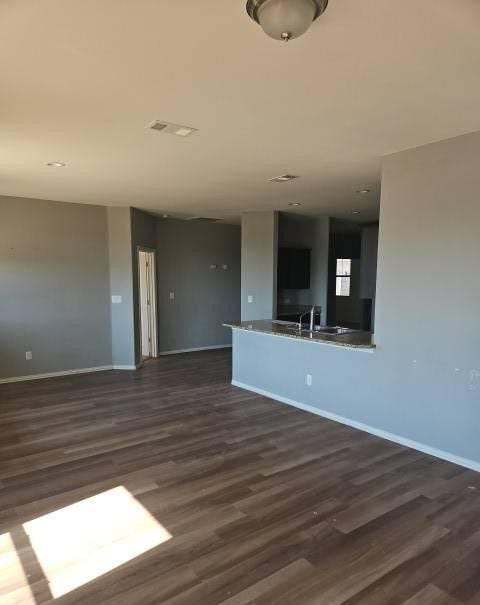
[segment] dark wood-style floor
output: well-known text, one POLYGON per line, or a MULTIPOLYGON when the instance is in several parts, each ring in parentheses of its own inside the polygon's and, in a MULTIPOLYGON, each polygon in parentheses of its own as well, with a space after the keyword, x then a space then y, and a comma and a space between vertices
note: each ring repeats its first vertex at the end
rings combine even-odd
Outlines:
MULTIPOLYGON (((230 355, 223 350, 162 358, 135 372, 108 372, 0 386, 0 603, 148 605, 159 603, 171 605, 390 605, 480 605, 480 476, 475 473, 230 386, 230 355), (58 568, 85 564, 85 556, 95 573, 96 558, 91 551, 73 552, 80 536, 91 548, 109 549, 104 543, 96 546, 95 537, 109 529, 109 516, 122 518, 114 503, 108 512, 100 508, 75 522, 75 504, 121 487, 173 537, 108 570, 100 566, 97 578, 86 577, 73 589, 55 594, 54 583, 58 568), (66 507, 73 512, 66 529, 55 531, 56 516, 44 536, 33 538, 25 523, 66 507), (58 562, 56 567, 38 546, 38 539, 46 541, 58 562)), ((138 529, 129 527, 127 514, 123 530, 150 532, 151 522, 138 529)))

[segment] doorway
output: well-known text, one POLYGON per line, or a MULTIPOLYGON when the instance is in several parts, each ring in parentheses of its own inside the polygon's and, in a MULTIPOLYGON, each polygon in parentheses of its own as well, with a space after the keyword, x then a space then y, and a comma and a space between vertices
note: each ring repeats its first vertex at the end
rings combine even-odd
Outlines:
POLYGON ((141 356, 142 360, 158 357, 157 319, 156 290, 156 255, 155 251, 143 248, 138 248, 138 255, 139 313, 140 319, 141 349, 141 356))

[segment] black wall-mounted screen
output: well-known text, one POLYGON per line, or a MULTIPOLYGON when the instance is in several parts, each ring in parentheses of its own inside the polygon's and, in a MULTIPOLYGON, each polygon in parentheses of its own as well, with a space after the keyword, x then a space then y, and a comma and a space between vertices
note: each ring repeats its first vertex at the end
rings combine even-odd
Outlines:
POLYGON ((310 264, 311 250, 302 248, 279 248, 278 255, 278 288, 283 289, 310 289, 310 264))

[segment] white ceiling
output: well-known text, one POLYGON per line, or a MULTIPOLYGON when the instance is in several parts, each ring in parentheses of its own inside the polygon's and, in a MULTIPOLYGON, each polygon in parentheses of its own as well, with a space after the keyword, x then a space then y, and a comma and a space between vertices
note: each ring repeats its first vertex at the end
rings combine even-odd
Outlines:
POLYGON ((378 212, 381 155, 480 129, 480 1, 471 0, 331 0, 328 9, 304 37, 286 44, 269 39, 245 14, 245 0, 4 0, 0 4, 0 194, 99 204, 130 205, 162 213, 215 216, 231 220, 242 211, 287 208, 288 201, 302 202, 302 211, 351 218, 353 209, 361 210, 360 220, 371 220, 378 212), (184 139, 143 128, 156 118, 199 128, 199 133, 184 139), (267 183, 267 178, 287 172, 302 178, 285 184, 267 183), (48 168, 45 164, 52 159, 68 163, 65 168, 48 168), (359 197, 355 190, 369 186, 373 194, 359 197))

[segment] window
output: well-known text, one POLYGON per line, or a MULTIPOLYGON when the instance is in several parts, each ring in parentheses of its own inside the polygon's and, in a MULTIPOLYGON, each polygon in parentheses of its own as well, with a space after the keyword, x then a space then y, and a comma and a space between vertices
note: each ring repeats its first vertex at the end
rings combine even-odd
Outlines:
POLYGON ((346 297, 350 296, 351 268, 351 259, 337 259, 336 274, 336 296, 342 296, 346 297))

